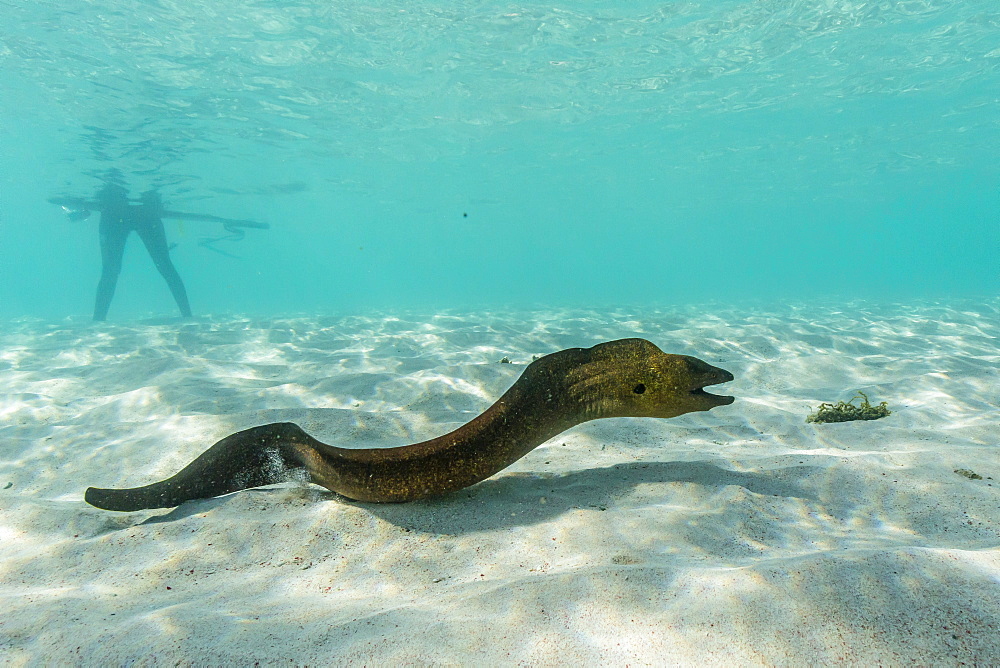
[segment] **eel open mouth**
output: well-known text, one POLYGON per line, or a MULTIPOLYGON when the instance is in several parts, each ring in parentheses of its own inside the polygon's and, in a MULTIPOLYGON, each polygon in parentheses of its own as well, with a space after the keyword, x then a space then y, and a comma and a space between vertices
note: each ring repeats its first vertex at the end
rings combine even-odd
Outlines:
POLYGON ((692 395, 708 400, 717 405, 726 405, 731 404, 735 401, 735 397, 730 395, 719 395, 707 392, 703 389, 706 387, 732 381, 734 378, 732 374, 726 371, 719 369, 720 373, 717 378, 712 378, 690 391, 692 395))

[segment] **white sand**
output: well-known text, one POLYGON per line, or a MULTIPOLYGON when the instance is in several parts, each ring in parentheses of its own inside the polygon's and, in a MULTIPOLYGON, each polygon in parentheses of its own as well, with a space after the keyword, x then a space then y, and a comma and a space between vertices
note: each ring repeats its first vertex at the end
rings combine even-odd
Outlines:
POLYGON ((760 310, 706 307, 667 310, 488 312, 432 316, 228 319, 133 324, 21 321, 0 325, 0 577, 0 665, 182 665, 467 663, 606 664, 1000 663, 1000 301, 879 306, 864 304, 760 310), (136 486, 169 476, 218 439, 238 429, 279 420, 293 420, 322 440, 344 446, 398 445, 439 435, 481 412, 513 382, 532 355, 627 336, 646 336, 669 352, 692 354, 734 372, 734 405, 670 420, 624 419, 592 422, 560 435, 493 479, 443 499, 384 507, 347 502, 317 487, 289 483, 186 504, 171 512, 110 513, 83 503, 86 486, 136 486), (804 418, 819 402, 847 399, 859 388, 896 411, 883 421, 809 425, 804 418), (972 469, 984 479, 963 478, 955 469, 972 469))

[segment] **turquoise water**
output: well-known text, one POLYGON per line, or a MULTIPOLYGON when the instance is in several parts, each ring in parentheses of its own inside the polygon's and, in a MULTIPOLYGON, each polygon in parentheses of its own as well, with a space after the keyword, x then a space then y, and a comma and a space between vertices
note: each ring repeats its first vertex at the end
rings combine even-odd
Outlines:
MULTIPOLYGON (((994 295, 1000 285, 1000 8, 978 1, 847 2, 344 2, 147 1, 87 3, 23 2, 0 7, 0 196, 0 317, 90 317, 100 266, 96 217, 72 223, 46 197, 95 193, 107 168, 122 170, 133 193, 159 187, 170 209, 266 221, 272 228, 215 245, 235 257, 213 252, 198 242, 226 234, 216 223, 168 220, 165 227, 196 314, 334 312, 373 308, 687 303, 709 301, 994 295)), ((133 234, 110 317, 114 320, 177 313, 171 295, 133 234)))

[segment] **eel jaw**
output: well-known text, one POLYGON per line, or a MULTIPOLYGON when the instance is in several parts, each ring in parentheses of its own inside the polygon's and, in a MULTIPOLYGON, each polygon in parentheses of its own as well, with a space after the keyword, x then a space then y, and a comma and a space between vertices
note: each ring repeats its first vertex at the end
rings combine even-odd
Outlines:
POLYGON ((720 369, 721 374, 717 377, 708 379, 700 383, 690 391, 690 394, 709 404, 709 408, 731 404, 735 401, 735 397, 730 395, 717 395, 704 390, 705 387, 733 381, 734 377, 730 373, 720 369))

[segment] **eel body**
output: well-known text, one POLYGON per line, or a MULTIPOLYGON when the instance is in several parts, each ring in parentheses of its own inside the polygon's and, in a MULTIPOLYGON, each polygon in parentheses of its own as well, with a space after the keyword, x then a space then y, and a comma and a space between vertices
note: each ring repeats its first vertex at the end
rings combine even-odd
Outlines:
POLYGON ((190 500, 213 497, 253 487, 303 478, 348 498, 365 502, 404 502, 460 490, 494 475, 552 437, 580 423, 602 418, 625 417, 668 418, 732 403, 735 398, 704 392, 705 387, 734 380, 731 373, 690 356, 666 354, 648 340, 632 338, 603 343, 589 348, 571 348, 532 361, 506 393, 482 414, 450 433, 422 442, 398 447, 347 449, 321 443, 293 423, 274 423, 241 431, 222 439, 172 477, 143 487, 120 489, 87 488, 84 500, 100 509, 123 511, 173 507, 190 500))

